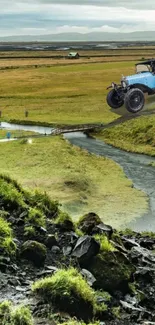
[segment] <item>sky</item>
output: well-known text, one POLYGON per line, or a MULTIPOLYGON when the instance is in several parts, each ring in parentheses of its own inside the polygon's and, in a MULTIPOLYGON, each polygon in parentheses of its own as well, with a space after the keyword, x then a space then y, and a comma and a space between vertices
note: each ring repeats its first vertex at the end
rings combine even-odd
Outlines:
POLYGON ((124 33, 138 31, 155 31, 155 0, 85 0, 0 0, 0 36, 23 35, 38 35, 53 34, 73 32, 78 32, 84 34, 92 32, 122 32, 124 33))

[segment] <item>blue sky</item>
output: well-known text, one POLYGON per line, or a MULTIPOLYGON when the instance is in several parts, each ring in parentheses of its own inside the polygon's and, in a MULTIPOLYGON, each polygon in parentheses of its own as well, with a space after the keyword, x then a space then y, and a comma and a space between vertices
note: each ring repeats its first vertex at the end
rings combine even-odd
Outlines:
POLYGON ((11 0, 0 0, 0 4, 1 8, 0 13, 0 36, 21 35, 34 35, 70 32, 77 32, 84 33, 105 31, 106 32, 126 32, 155 30, 155 0, 150 0, 146 1, 142 0, 73 0, 11 0))

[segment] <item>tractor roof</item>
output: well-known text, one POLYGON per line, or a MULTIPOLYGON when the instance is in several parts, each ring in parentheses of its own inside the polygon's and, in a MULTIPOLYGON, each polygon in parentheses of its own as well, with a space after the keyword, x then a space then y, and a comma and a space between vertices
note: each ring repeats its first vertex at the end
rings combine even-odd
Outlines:
POLYGON ((151 65, 151 64, 155 65, 155 59, 151 59, 147 61, 143 61, 136 64, 136 66, 139 65, 143 65, 141 64, 146 65, 151 65))

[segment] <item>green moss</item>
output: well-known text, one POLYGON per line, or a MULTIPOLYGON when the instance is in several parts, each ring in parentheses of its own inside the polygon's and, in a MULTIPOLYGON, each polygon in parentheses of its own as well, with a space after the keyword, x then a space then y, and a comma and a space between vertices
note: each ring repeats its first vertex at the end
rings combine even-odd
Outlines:
POLYGON ((45 221, 45 217, 41 211, 36 208, 29 208, 29 210, 27 220, 32 226, 36 226, 45 227, 46 222, 45 221))
POLYGON ((121 318, 120 311, 120 307, 113 307, 111 310, 112 314, 116 317, 114 318, 120 319, 121 318))
POLYGON ((32 318, 30 310, 26 307, 22 306, 15 308, 10 301, 5 301, 1 303, 0 304, 0 321, 2 325, 33 325, 33 318, 32 318))
POLYGON ((27 237, 31 237, 35 236, 36 232, 35 228, 32 226, 25 226, 24 229, 24 236, 27 237))
POLYGON ((47 250, 45 245, 40 243, 36 241, 30 240, 28 240, 22 245, 21 250, 21 257, 22 257, 32 262, 37 266, 42 266, 44 264, 46 256, 47 250))
MULTIPOLYGON (((34 293, 39 295, 44 299, 53 304, 60 310, 70 312, 70 311, 74 313, 74 315, 79 314, 79 310, 81 309, 81 314, 83 309, 87 309, 83 311, 84 313, 88 310, 92 315, 95 314, 102 309, 102 311, 106 309, 106 305, 102 304, 102 306, 97 304, 96 294, 94 290, 90 287, 82 276, 76 269, 72 268, 66 270, 65 269, 59 270, 52 276, 37 281, 33 284, 32 289, 34 293), (78 311, 76 309, 78 305, 78 311)), ((89 314, 87 316, 89 319, 89 314)))
POLYGON ((86 234, 91 234, 94 227, 102 222, 99 216, 95 213, 91 213, 93 212, 83 215, 85 216, 80 217, 77 223, 77 227, 81 230, 86 234))
POLYGON ((21 306, 17 308, 11 312, 11 324, 9 325, 33 325, 33 321, 30 311, 27 307, 21 306))
POLYGON ((18 190, 14 185, 12 182, 8 182, 2 178, 0 178, 0 197, 2 204, 6 211, 12 211, 13 209, 24 208, 26 205, 24 201, 23 195, 18 190))
POLYGON ((122 231, 121 232, 122 235, 126 235, 133 236, 135 235, 135 233, 132 229, 128 228, 127 228, 122 231))
POLYGON ((141 237, 147 237, 148 235, 149 238, 153 238, 154 240, 155 236, 155 232, 144 231, 140 233, 141 237))
POLYGON ((102 289, 111 293, 118 289, 124 292, 128 291, 128 283, 132 273, 134 269, 132 265, 123 254, 117 251, 113 252, 109 251, 109 252, 104 251, 93 258, 90 264, 88 269, 90 270, 97 280, 96 285, 97 287, 102 288, 102 289))
POLYGON ((7 301, 3 301, 5 302, 0 303, 0 323, 5 325, 9 324, 10 316, 11 306, 11 302, 7 301), (8 324, 7 322, 8 320, 8 324))
POLYGON ((31 203, 33 205, 37 208, 41 210, 48 218, 55 218, 57 216, 58 212, 58 207, 59 205, 57 201, 52 201, 46 192, 42 193, 40 191, 36 190, 32 198, 31 203))
POLYGON ((2 248, 6 254, 11 255, 15 254, 16 250, 16 245, 13 241, 12 236, 12 231, 10 226, 8 222, 6 221, 1 217, 0 218, 0 248, 2 248))
POLYGON ((100 250, 101 252, 108 251, 106 252, 110 251, 113 252, 111 251, 116 251, 115 247, 111 244, 107 237, 108 236, 102 235, 97 234, 95 235, 94 236, 95 240, 97 240, 100 244, 100 250))
POLYGON ((4 237, 10 237, 12 233, 11 227, 10 226, 8 222, 6 221, 1 217, 0 218, 0 237, 6 238, 4 237))
POLYGON ((67 228, 70 229, 74 230, 75 228, 72 218, 70 217, 68 213, 62 212, 60 210, 58 216, 55 220, 55 224, 59 225, 67 229, 67 228))

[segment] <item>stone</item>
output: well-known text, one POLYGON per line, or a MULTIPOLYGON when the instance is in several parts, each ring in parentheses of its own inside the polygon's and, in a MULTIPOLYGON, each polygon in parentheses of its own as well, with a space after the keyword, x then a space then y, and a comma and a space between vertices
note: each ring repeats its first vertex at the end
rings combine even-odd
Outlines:
POLYGON ((113 234, 113 230, 112 227, 103 223, 100 223, 100 224, 94 227, 93 229, 93 233, 96 233, 103 234, 107 235, 107 237, 111 238, 112 234, 113 234))
POLYGON ((77 258, 78 259, 80 263, 85 263, 89 261, 90 259, 98 254, 100 249, 100 245, 93 237, 86 235, 81 237, 80 237, 77 242, 73 250, 72 255, 72 256, 77 258))
POLYGON ((66 256, 70 255, 72 251, 72 247, 70 246, 66 246, 68 247, 63 247, 63 254, 66 256))
POLYGON ((44 264, 46 257, 46 246, 36 241, 27 240, 22 246, 21 249, 21 257, 30 261, 33 262, 34 265, 39 267, 44 265, 44 264))
POLYGON ((91 212, 87 214, 82 217, 78 223, 78 226, 84 233, 89 235, 92 234, 92 231, 94 227, 101 223, 102 223, 102 222, 98 215, 92 212, 91 212))
POLYGON ((94 286, 93 285, 96 281, 96 280, 92 273, 89 271, 85 269, 82 269, 81 272, 82 276, 83 275, 87 282, 90 286, 94 286))
POLYGON ((50 250, 52 247, 53 246, 57 246, 57 241, 54 235, 49 234, 46 239, 45 244, 50 250))
POLYGON ((51 251, 51 252, 56 254, 60 253, 60 248, 57 246, 52 246, 51 251))

